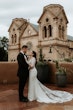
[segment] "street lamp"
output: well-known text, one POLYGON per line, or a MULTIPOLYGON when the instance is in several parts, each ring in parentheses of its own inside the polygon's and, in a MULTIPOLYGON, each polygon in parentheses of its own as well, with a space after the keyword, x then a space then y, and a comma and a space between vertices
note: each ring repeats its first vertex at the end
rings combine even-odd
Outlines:
POLYGON ((50 45, 50 48, 49 53, 52 53, 52 50, 50 45))
POLYGON ((52 48, 54 48, 60 56, 64 58, 65 57, 65 53, 64 52, 62 53, 58 52, 60 51, 54 47, 50 45, 50 48, 49 53, 52 53, 52 48))

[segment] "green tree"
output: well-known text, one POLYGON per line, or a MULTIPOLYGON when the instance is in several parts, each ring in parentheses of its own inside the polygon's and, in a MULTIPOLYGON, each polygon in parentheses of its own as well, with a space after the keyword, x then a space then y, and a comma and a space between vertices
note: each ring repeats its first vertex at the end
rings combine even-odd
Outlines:
POLYGON ((8 40, 9 42, 8 38, 4 37, 1 38, 0 36, 0 61, 8 61, 8 40))
POLYGON ((8 37, 7 39, 4 35, 4 37, 2 37, 1 41, 2 45, 6 51, 7 49, 8 51, 8 41, 9 43, 8 37))

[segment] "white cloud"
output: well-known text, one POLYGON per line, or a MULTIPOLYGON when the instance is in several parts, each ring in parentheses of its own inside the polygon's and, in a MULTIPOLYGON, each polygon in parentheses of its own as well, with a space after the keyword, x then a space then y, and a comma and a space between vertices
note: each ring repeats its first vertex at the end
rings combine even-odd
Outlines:
POLYGON ((8 27, 4 25, 0 25, 0 37, 7 36, 5 37, 9 37, 8 32, 8 27))
POLYGON ((68 1, 64 0, 0 0, 0 27, 4 28, 3 31, 4 29, 4 33, 1 29, 0 32, 0 36, 4 34, 5 35, 7 35, 8 34, 7 29, 10 25, 12 21, 12 19, 17 18, 17 17, 22 18, 22 17, 26 19, 30 19, 30 22, 32 22, 36 24, 39 18, 40 17, 43 10, 43 7, 50 4, 59 4, 63 6, 69 21, 68 28, 68 34, 73 36, 72 30, 73 28, 73 24, 72 26, 73 22, 72 20, 73 16, 73 1, 71 0, 68 1))

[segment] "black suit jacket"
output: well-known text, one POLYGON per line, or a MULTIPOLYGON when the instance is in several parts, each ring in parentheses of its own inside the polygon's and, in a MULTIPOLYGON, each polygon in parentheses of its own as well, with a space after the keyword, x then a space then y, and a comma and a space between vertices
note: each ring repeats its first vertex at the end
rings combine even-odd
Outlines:
POLYGON ((17 76, 20 77, 26 78, 29 74, 28 66, 29 66, 25 60, 24 55, 20 52, 17 57, 18 65, 18 69, 17 76))

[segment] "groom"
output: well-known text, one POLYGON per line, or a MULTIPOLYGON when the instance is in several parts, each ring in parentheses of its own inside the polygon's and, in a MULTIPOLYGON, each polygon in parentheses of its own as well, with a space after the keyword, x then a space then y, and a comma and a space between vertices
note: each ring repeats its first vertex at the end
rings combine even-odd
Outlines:
POLYGON ((26 82, 29 75, 29 73, 28 66, 29 66, 26 62, 27 57, 26 54, 28 47, 25 45, 23 45, 21 50, 17 57, 18 65, 18 70, 17 75, 19 78, 19 101, 24 102, 28 102, 28 98, 26 97, 24 97, 23 93, 26 82))

